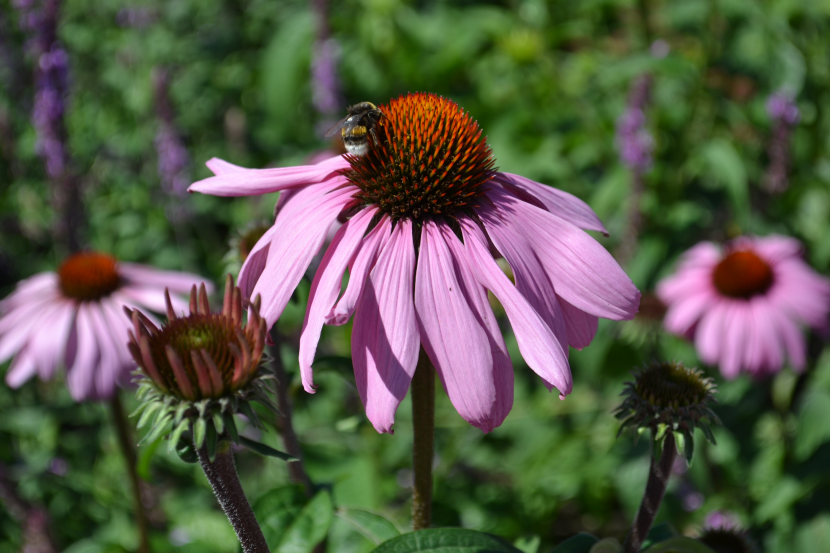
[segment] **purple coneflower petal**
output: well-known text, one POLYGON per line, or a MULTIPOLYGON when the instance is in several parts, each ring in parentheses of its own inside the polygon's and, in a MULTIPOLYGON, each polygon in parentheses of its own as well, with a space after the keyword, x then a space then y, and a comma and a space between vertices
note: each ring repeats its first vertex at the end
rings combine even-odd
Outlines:
POLYGON ((694 326, 706 310, 710 308, 718 299, 713 293, 707 290, 703 292, 691 293, 684 299, 677 301, 668 308, 664 320, 664 326, 671 332, 680 335, 686 335, 694 326))
MULTIPOLYGON (((124 316, 123 305, 127 305, 116 301, 102 301, 101 306, 105 321, 108 326, 117 345, 116 351, 118 355, 120 366, 132 368, 136 367, 135 363, 127 347, 125 347, 128 342, 128 331, 131 327, 129 320, 124 316)), ((159 325, 152 314, 145 314, 155 324, 159 325)), ((171 295, 171 302, 174 300, 171 295)), ((185 303, 180 298, 180 302, 185 303)))
POLYGON ((192 286, 204 282, 209 294, 214 289, 212 284, 199 275, 172 271, 160 270, 146 266, 129 263, 118 263, 118 271, 128 282, 135 283, 142 287, 155 287, 161 290, 168 288, 172 294, 177 293, 186 294, 190 292, 192 286))
POLYGON ((32 356, 37 366, 38 374, 43 381, 51 378, 62 359, 71 327, 74 320, 76 308, 71 302, 64 300, 57 300, 54 305, 44 309, 44 319, 49 325, 32 334, 28 347, 32 352, 32 356))
POLYGON ((274 225, 269 228, 259 239, 254 246, 243 263, 238 276, 238 286, 243 297, 248 298, 252 297, 253 290, 263 271, 267 263, 269 249, 271 243, 279 229, 274 225))
POLYGON ((557 295, 557 299, 562 310, 564 317, 568 339, 569 346, 574 348, 580 350, 590 345, 596 335, 598 328, 598 317, 585 312, 573 306, 565 300, 557 295))
POLYGON ((498 298, 505 310, 512 326, 522 355, 529 367, 542 377, 549 389, 554 385, 563 397, 572 391, 572 380, 566 355, 559 341, 541 317, 518 291, 504 274, 490 255, 486 245, 486 239, 479 227, 467 218, 460 218, 468 262, 474 275, 481 285, 488 289, 498 298))
POLYGON ((468 263, 457 261, 468 258, 463 246, 455 237, 451 229, 442 225, 440 229, 455 261, 456 277, 467 302, 478 322, 487 333, 494 366, 492 376, 496 394, 496 401, 489 427, 481 429, 488 432, 502 424, 512 408, 514 397, 514 381, 513 368, 501 330, 490 305, 486 290, 475 278, 468 263))
POLYGON ((187 191, 229 197, 258 195, 270 193, 292 188, 303 188, 311 184, 320 183, 333 177, 339 179, 343 185, 347 182, 345 178, 337 175, 338 170, 350 168, 349 163, 341 155, 314 165, 267 169, 245 169, 240 171, 234 166, 229 169, 230 164, 217 159, 210 168, 219 170, 216 176, 201 180, 191 185, 187 191))
POLYGON ((745 366, 746 350, 749 343, 749 335, 752 322, 751 316, 744 303, 730 302, 723 324, 723 331, 720 360, 721 372, 726 379, 733 379, 737 377, 742 366, 745 366))
POLYGON ((784 348, 774 321, 770 314, 774 308, 770 305, 767 298, 755 297, 749 303, 752 318, 755 326, 755 331, 752 337, 753 341, 750 345, 750 353, 751 357, 749 364, 763 368, 767 372, 774 370, 783 365, 783 354, 784 348))
MULTIPOLYGON (((57 277, 55 273, 40 273, 26 279, 18 283, 13 293, 9 296, 0 302, 0 313, 8 313, 20 306, 25 305, 34 299, 42 299, 45 293, 54 293, 57 288, 57 277)), ((2 332, 3 325, 6 324, 6 315, 0 322, 0 332, 2 332)))
POLYGON ((412 225, 409 220, 398 221, 377 261, 363 290, 355 316, 352 338, 352 355, 358 389, 368 417, 378 432, 385 433, 391 432, 397 407, 405 396, 416 368, 419 352, 419 336, 413 301, 413 278, 415 267, 415 254, 412 241, 412 225))
MULTIPOLYGON (((147 288, 135 285, 127 285, 119 289, 119 292, 131 301, 129 302, 141 307, 162 313, 166 312, 166 306, 163 294, 159 294, 159 288, 147 288)), ((188 309, 188 302, 177 295, 173 295, 171 290, 171 303, 176 313, 186 313, 188 309)), ((203 281, 194 279, 191 284, 199 285, 203 281)), ((206 290, 210 283, 206 283, 206 290)))
POLYGON ((423 347, 436 369, 452 403, 461 416, 471 424, 485 431, 493 427, 498 410, 494 380, 485 376, 491 374, 494 366, 487 335, 471 310, 456 278, 452 255, 434 221, 424 221, 419 252, 415 290, 415 308, 423 347))
POLYGON ((6 383, 12 388, 17 388, 24 384, 29 379, 36 374, 37 367, 34 358, 26 348, 18 352, 10 366, 6 375, 6 383))
MULTIPOLYGON (((517 289, 541 317, 560 342, 563 351, 567 356, 569 340, 564 315, 551 282, 533 250, 528 246, 524 237, 513 228, 503 223, 495 215, 482 218, 489 237, 499 252, 508 262, 513 272, 517 289)), ((485 205, 479 212, 492 213, 492 206, 485 205)))
POLYGON ((791 367, 798 372, 802 372, 806 365, 806 343, 802 334, 796 323, 787 317, 778 317, 772 319, 779 329, 787 354, 791 367))
POLYGON ((529 194, 540 202, 548 211, 582 229, 597 231, 609 235, 602 222, 586 202, 564 191, 539 183, 518 175, 507 173, 499 173, 493 180, 504 186, 529 194))
POLYGON ((487 193, 505 221, 523 232, 527 238, 527 244, 533 249, 554 285, 557 294, 574 306, 588 313, 613 320, 630 320, 638 310, 640 293, 610 254, 597 242, 582 230, 554 215, 517 199, 497 188, 491 188, 487 193))
POLYGON ((339 228, 328 248, 317 270, 311 286, 306 313, 299 345, 299 362, 304 389, 310 393, 314 392, 312 365, 325 319, 337 300, 341 288, 344 272, 356 255, 367 228, 377 210, 373 208, 363 210, 339 228))
POLYGON ((118 373, 124 368, 120 363, 113 331, 108 326, 103 314, 99 303, 91 303, 86 306, 91 328, 95 335, 99 354, 99 366, 104 370, 97 370, 93 376, 94 397, 110 397, 116 388, 118 373))
POLYGON ((322 246, 329 228, 345 205, 351 201, 352 190, 342 189, 326 194, 327 190, 323 187, 314 191, 319 195, 316 199, 317 206, 312 216, 302 210, 284 211, 274 225, 275 233, 269 248, 266 267, 275 269, 263 272, 256 284, 252 293, 252 297, 260 294, 263 301, 260 313, 267 322, 269 328, 275 323, 312 260, 322 246))
POLYGON ((391 236, 391 223, 385 215, 374 229, 365 237, 355 258, 350 267, 350 276, 346 290, 341 298, 325 318, 325 323, 329 325, 342 325, 348 322, 355 310, 366 280, 377 260, 379 254, 391 236))
POLYGON ((81 303, 78 308, 75 324, 77 345, 72 361, 67 363, 67 385, 73 399, 78 402, 84 401, 95 397, 95 374, 100 362, 100 354, 88 305, 81 303))
POLYGON ((695 334, 695 342, 696 348, 700 357, 705 363, 710 364, 716 363, 721 353, 722 349, 721 345, 724 335, 724 323, 728 310, 729 306, 728 302, 720 301, 712 305, 708 312, 705 312, 698 323, 695 334))

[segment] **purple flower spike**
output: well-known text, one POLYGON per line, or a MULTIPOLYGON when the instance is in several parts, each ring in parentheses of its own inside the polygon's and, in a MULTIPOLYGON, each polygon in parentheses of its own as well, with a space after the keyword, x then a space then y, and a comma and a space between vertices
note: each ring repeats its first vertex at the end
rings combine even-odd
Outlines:
POLYGON ((626 110, 617 121, 616 142, 622 163, 639 174, 646 172, 652 165, 652 155, 654 144, 653 136, 646 128, 646 121, 645 110, 649 102, 652 80, 650 75, 641 75, 632 85, 626 110))

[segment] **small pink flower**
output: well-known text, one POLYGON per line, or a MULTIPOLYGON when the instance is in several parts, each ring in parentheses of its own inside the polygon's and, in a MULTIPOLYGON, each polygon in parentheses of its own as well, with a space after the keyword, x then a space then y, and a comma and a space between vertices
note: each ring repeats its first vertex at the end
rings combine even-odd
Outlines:
POLYGON ((711 242, 700 243, 684 254, 676 273, 660 282, 657 288, 658 297, 669 306, 663 326, 671 332, 694 339, 698 353, 704 362, 719 365, 725 378, 735 378, 742 369, 759 376, 776 372, 783 366, 785 352, 793 369, 802 370, 805 364, 805 341, 799 326, 804 325, 820 329, 826 328, 830 301, 830 281, 814 272, 801 258, 801 245, 796 239, 773 235, 766 237, 743 237, 733 240, 722 250, 711 242))
POLYGON ((352 354, 357 386, 368 417, 379 432, 391 432, 397 407, 407 393, 422 346, 434 365, 455 408, 463 418, 486 433, 501 424, 513 405, 513 371, 503 337, 487 298, 488 289, 502 302, 525 360, 550 389, 557 387, 562 397, 572 390, 567 347, 587 347, 597 331, 597 318, 630 319, 636 312, 640 294, 608 252, 582 229, 606 231, 588 204, 568 194, 517 175, 495 171, 493 156, 476 122, 453 102, 433 94, 408 94, 380 107, 384 114, 364 156, 342 155, 315 165, 250 171, 213 158, 207 165, 217 175, 191 185, 191 191, 223 196, 246 196, 289 190, 294 196, 282 206, 275 224, 256 245, 240 271, 239 286, 247 297, 262 295, 261 315, 273 326, 338 216, 346 221, 333 238, 314 277, 300 343, 300 367, 305 390, 314 393, 312 365, 323 324, 343 325, 354 315, 352 354), (494 254, 507 258, 517 281, 515 287, 494 261, 494 254), (348 268, 350 280, 341 297, 341 281, 348 268))
MULTIPOLYGON (((6 376, 6 383, 15 389, 36 374, 43 380, 51 379, 60 365, 67 369, 67 384, 72 397, 77 401, 109 399, 115 394, 117 385, 127 383, 130 370, 136 368, 127 346, 130 323, 124 316, 122 307, 140 307, 160 312, 165 312, 164 287, 176 293, 185 293, 204 279, 193 274, 164 271, 141 265, 122 263, 103 253, 84 252, 70 256, 57 271, 40 273, 20 282, 12 294, 0 302, 0 364, 15 356, 6 376)), ((175 310, 186 310, 187 302, 173 296, 175 310)))

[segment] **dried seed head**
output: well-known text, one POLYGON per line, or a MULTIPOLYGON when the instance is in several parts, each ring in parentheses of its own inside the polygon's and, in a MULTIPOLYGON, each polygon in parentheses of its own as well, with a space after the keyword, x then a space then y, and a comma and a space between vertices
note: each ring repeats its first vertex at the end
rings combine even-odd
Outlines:
POLYGON ((109 295, 120 286, 121 278, 117 270, 116 259, 106 254, 95 252, 81 252, 72 255, 65 260, 58 270, 59 284, 62 293, 67 297, 81 301, 94 301, 109 295))
POLYGON ((387 105, 379 106, 384 116, 374 129, 376 137, 369 137, 368 152, 362 156, 345 155, 352 167, 342 174, 361 191, 355 196, 359 201, 376 206, 394 219, 407 218, 417 221, 427 216, 453 217, 456 211, 474 205, 476 197, 483 193, 482 185, 494 177, 496 173, 492 152, 476 121, 453 101, 434 94, 422 93, 411 93, 393 100, 387 105))
POLYGON ((635 382, 627 382, 622 395, 625 399, 615 412, 615 416, 623 421, 620 433, 629 428, 636 428, 640 431, 649 430, 658 441, 669 431, 675 433, 681 450, 686 445, 687 459, 690 463, 694 450, 693 441, 695 428, 700 427, 709 442, 714 443, 714 438, 709 427, 710 423, 719 424, 719 419, 711 409, 710 405, 714 402, 715 385, 712 379, 704 377, 700 370, 686 367, 680 362, 654 363, 634 371, 635 382))

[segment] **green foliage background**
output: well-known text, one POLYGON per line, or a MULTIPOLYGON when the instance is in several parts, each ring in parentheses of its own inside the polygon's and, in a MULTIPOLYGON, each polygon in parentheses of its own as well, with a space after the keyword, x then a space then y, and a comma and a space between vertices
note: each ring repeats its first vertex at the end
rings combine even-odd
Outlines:
MULTIPOLYGON (((784 233, 802 239, 811 266, 827 275, 830 264, 830 0, 591 0, 579 2, 560 0, 341 0, 331 3, 330 25, 342 49, 340 67, 346 100, 383 102, 407 91, 430 91, 451 97, 472 113, 485 130, 500 167, 561 188, 587 200, 605 222, 612 237, 596 237, 612 252, 629 227, 631 173, 620 164, 614 145, 614 121, 622 113, 631 79, 647 71, 655 77, 648 125, 656 140, 655 161, 639 203, 644 218, 637 249, 625 268, 641 289, 648 292, 684 250, 703 239, 721 240, 743 233, 784 233), (793 136, 790 188, 772 196, 761 187, 771 126, 763 104, 770 93, 783 88, 795 92, 802 119, 793 136), (659 37, 671 46, 665 58, 651 56, 648 44, 659 37)), ((214 155, 247 167, 297 164, 326 146, 311 100, 310 63, 315 24, 308 3, 297 0, 159 0, 128 4, 114 0, 65 0, 59 35, 71 58, 71 89, 67 123, 74 168, 82 178, 86 217, 84 243, 126 260, 197 272, 220 282, 229 238, 251 221, 270 217, 276 197, 230 199, 166 194, 160 187, 153 141, 157 128, 151 76, 155 67, 170 70, 176 122, 190 154, 193 181, 210 175, 202 163, 214 155), (127 9, 143 24, 125 25, 127 9)), ((459 418, 438 386, 435 525, 467 527, 502 535, 528 551, 544 551, 580 530, 621 538, 637 507, 647 471, 648 443, 616 438, 617 423, 610 414, 631 368, 656 356, 699 363, 690 344, 663 334, 643 342, 636 323, 603 323, 593 345, 571 355, 575 391, 564 402, 549 394, 522 361, 508 331, 516 372, 516 406, 502 427, 486 436, 459 418)), ((771 380, 720 382, 718 446, 700 443, 694 466, 674 479, 659 518, 690 534, 713 509, 734 511, 768 552, 830 551, 830 347, 811 335, 809 368, 800 376, 787 369, 771 380), (703 504, 688 511, 690 493, 703 504)), ((327 551, 360 553, 408 526, 410 422, 408 400, 399 409, 395 435, 377 435, 365 418, 349 369, 349 327, 326 328, 316 375, 317 395, 304 394, 296 370, 297 344, 307 290, 306 282, 278 325, 286 340, 281 355, 292 374, 296 421, 312 478, 324 488, 308 505, 289 484, 284 463, 243 452, 237 457, 244 486, 283 551, 309 551, 312 545, 295 536, 327 536, 327 551), (295 520, 294 537, 284 528, 295 520)), ((0 461, 23 499, 48 510, 56 543, 69 553, 134 551, 129 489, 106 404, 73 405, 61 383, 30 382, 17 392, 0 385, 0 461)), ((55 269, 64 253, 53 244, 50 192, 31 121, 33 62, 10 0, 0 2, 0 296, 34 272, 55 269)), ((219 552, 235 550, 235 538, 198 469, 166 453, 166 445, 140 450, 141 473, 151 485, 154 551, 219 552)), ((21 530, 9 512, 0 508, 0 552, 20 550, 21 530)), ((261 439, 277 447, 274 433, 261 439)))

